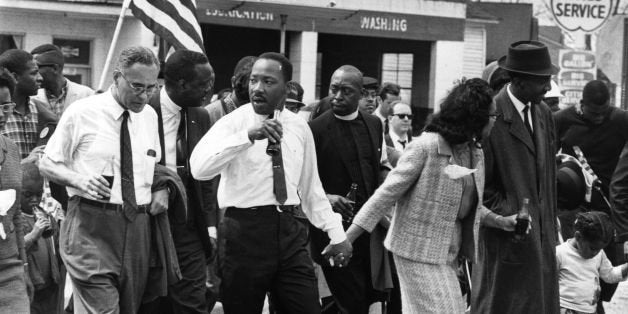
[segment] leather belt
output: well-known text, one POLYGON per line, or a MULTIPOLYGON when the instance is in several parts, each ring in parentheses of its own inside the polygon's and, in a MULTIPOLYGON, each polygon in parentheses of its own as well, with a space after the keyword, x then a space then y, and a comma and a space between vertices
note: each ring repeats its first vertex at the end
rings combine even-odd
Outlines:
POLYGON ((233 207, 229 207, 226 209, 245 210, 275 210, 279 212, 282 212, 291 214, 291 215, 300 217, 300 211, 297 207, 296 205, 266 205, 262 206, 258 206, 246 208, 233 207))
MULTIPOLYGON (((77 196, 74 196, 79 199, 79 203, 87 204, 88 205, 99 208, 104 210, 123 211, 123 204, 118 204, 106 203, 92 200, 77 196)), ((144 213, 148 214, 150 211, 150 204, 143 205, 137 205, 137 213, 144 213)))

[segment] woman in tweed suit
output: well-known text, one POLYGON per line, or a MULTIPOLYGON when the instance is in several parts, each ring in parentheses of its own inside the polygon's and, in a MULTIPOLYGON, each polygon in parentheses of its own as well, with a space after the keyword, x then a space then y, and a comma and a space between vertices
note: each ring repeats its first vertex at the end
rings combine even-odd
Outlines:
POLYGON ((465 307, 456 275, 456 264, 459 253, 470 259, 474 260, 480 221, 489 211, 481 205, 484 185, 484 171, 483 156, 479 143, 482 137, 488 136, 494 121, 495 106, 487 83, 480 79, 462 80, 441 103, 441 111, 435 115, 419 138, 411 142, 394 168, 383 183, 357 214, 347 234, 350 241, 365 231, 371 232, 390 207, 396 204, 390 228, 384 243, 387 249, 393 253, 400 281, 403 313, 464 313, 465 307))
MULTIPOLYGON (((26 256, 24 244, 23 225, 20 207, 21 187, 22 175, 20 165, 20 158, 17 145, 4 135, 0 135, 0 191, 4 192, 0 197, 4 201, 14 198, 14 202, 6 207, 0 208, 0 313, 30 313, 30 307, 27 293, 25 275, 26 256), (7 194, 15 192, 14 197, 7 194)), ((4 127, 5 122, 4 111, 13 108, 11 101, 11 92, 15 86, 15 82, 12 76, 4 68, 0 68, 0 130, 4 127)))

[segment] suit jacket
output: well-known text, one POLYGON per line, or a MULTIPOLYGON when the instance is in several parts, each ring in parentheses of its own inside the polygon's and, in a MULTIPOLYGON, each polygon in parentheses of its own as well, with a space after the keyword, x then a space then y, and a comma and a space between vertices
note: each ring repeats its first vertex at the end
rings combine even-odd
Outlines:
MULTIPOLYGON (((66 78, 67 85, 67 89, 65 98, 63 112, 70 105, 74 102, 92 95, 95 93, 92 89, 84 85, 78 84, 66 78)), ((44 88, 40 88, 35 98, 45 104, 46 107, 50 110, 52 110, 48 101, 44 88)))
MULTIPOLYGON (((340 131, 338 122, 330 109, 314 120, 310 124, 315 142, 319 175, 324 189, 327 194, 345 195, 353 182, 359 182, 359 178, 354 178, 349 170, 349 162, 346 154, 338 153, 344 151, 341 146, 343 142, 337 140, 343 137, 340 131)), ((392 286, 388 256, 384 249, 381 240, 377 235, 370 238, 370 256, 372 269, 371 273, 374 288, 381 291, 392 286)), ((381 161, 383 138, 382 124, 378 118, 372 115, 360 112, 359 115, 364 119, 370 138, 372 150, 371 166, 377 180, 381 167, 381 161)), ((320 253, 329 242, 328 236, 318 229, 311 227, 311 236, 312 258, 321 265, 322 259, 320 253)), ((354 257, 361 255, 359 251, 354 251, 354 257)), ((375 191, 366 191, 368 196, 375 191)), ((376 188, 379 182, 374 182, 376 188)))
POLYGON ((559 313, 559 299, 555 251, 557 241, 556 224, 556 169, 555 156, 557 149, 556 129, 550 109, 544 102, 533 106, 533 123, 534 137, 530 136, 507 92, 508 84, 495 97, 498 115, 490 135, 483 143, 486 165, 486 185, 484 197, 485 206, 497 214, 506 216, 516 214, 520 208, 525 197, 530 200, 531 231, 525 241, 517 242, 512 241, 512 233, 493 228, 482 228, 479 261, 479 265, 473 268, 474 280, 472 295, 472 308, 474 313, 559 313))
MULTIPOLYGON (((188 219, 192 219, 205 250, 206 256, 211 257, 212 247, 207 230, 208 226, 216 226, 216 210, 211 201, 212 188, 211 181, 200 181, 193 179, 190 175, 190 180, 191 186, 187 186, 188 198, 188 219)), ((187 107, 188 117, 187 115, 188 152, 191 153, 196 145, 207 131, 209 128, 209 116, 206 110, 201 107, 187 107)), ((163 122, 159 92, 155 92, 154 96, 150 99, 149 104, 156 111, 158 118, 159 134, 162 153, 161 165, 165 165, 165 152, 163 122)))
MULTIPOLYGON (((433 264, 448 264, 448 255, 461 202, 463 189, 462 180, 450 178, 444 171, 447 166, 456 164, 453 156, 468 156, 469 150, 452 149, 438 133, 425 132, 408 146, 396 167, 391 171, 385 181, 355 217, 353 222, 368 231, 373 230, 379 221, 391 207, 396 205, 388 234, 384 243, 389 250, 395 254, 419 262, 433 264)), ((470 212, 463 221, 463 239, 469 240, 461 250, 471 260, 475 259, 480 221, 488 211, 482 205, 482 195, 484 188, 484 164, 482 150, 473 147, 471 151, 473 168, 478 169, 473 175, 479 200, 476 208, 470 212)))

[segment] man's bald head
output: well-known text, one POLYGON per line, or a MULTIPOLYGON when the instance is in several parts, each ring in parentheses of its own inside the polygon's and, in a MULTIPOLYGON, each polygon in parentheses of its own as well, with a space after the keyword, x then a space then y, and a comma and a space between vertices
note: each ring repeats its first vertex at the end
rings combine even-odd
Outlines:
POLYGON ((357 111, 359 102, 364 93, 362 81, 363 75, 356 67, 349 65, 343 65, 334 72, 331 79, 329 93, 333 97, 331 101, 332 110, 336 115, 343 116, 349 115, 357 111))
POLYGON ((362 81, 363 77, 363 73, 358 69, 354 66, 350 65, 344 65, 340 67, 333 73, 332 77, 332 81, 334 76, 340 76, 344 75, 351 76, 355 76, 357 82, 359 83, 358 88, 362 89, 363 87, 362 81))

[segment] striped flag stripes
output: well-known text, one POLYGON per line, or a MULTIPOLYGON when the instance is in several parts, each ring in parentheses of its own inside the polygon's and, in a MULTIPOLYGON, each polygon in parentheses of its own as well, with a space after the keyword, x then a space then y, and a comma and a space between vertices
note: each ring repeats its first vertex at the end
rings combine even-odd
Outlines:
POLYGON ((131 0, 130 7, 134 16, 142 21, 144 25, 170 44, 176 49, 186 49, 204 53, 204 47, 201 29, 196 16, 196 0, 131 0))

